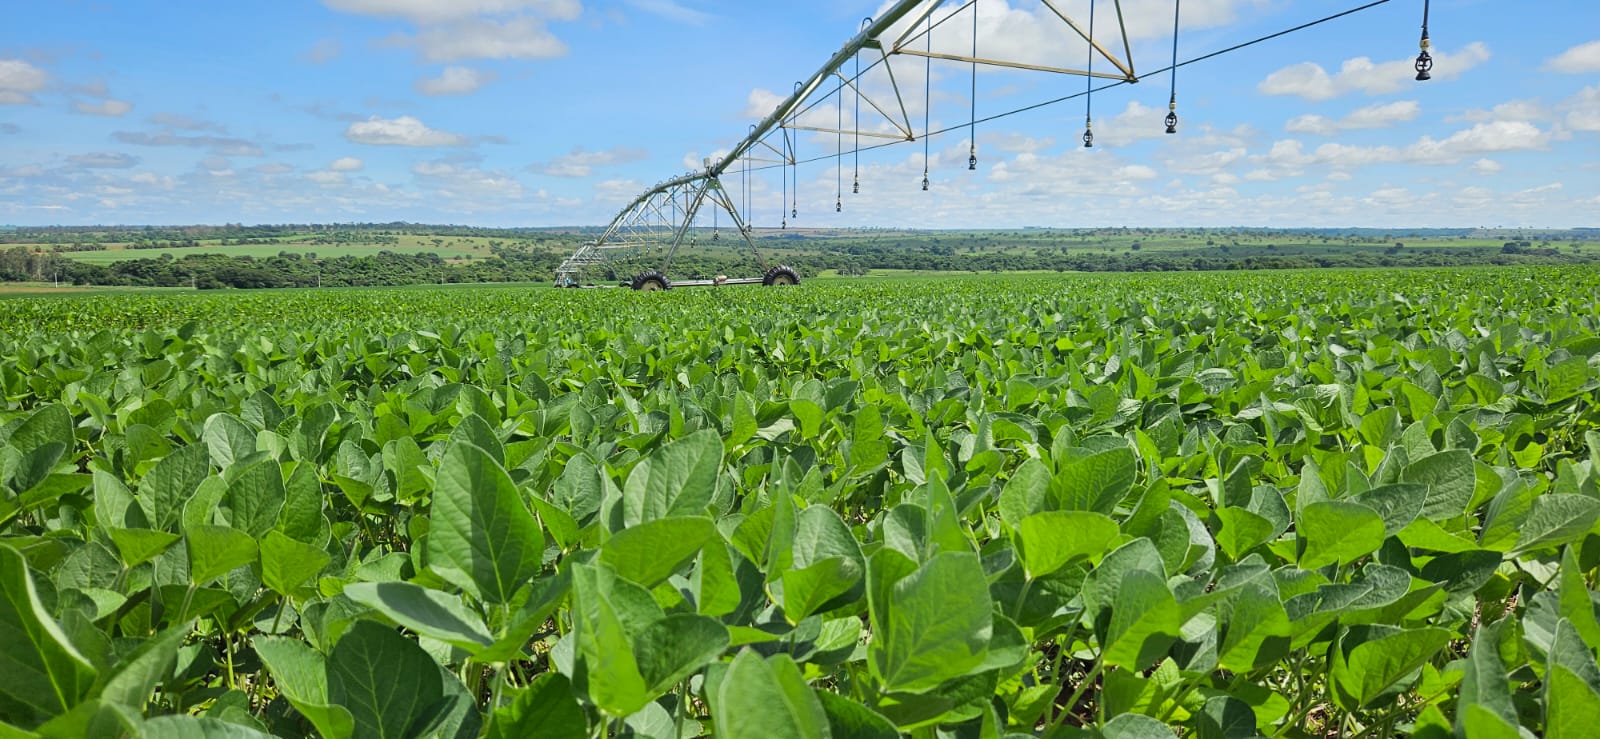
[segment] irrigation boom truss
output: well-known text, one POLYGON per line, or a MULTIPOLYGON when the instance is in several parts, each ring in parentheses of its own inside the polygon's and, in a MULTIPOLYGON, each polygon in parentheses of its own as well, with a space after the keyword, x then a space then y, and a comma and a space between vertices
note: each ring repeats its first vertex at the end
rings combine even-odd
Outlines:
MULTIPOLYGON (((747 135, 722 156, 705 160, 703 168, 654 184, 622 208, 596 240, 582 244, 557 270, 556 285, 576 287, 586 270, 657 259, 648 272, 629 276, 634 289, 664 289, 673 286, 666 276, 678 251, 693 238, 698 219, 708 206, 718 218, 725 215, 764 273, 762 278, 726 279, 676 283, 680 285, 753 283, 793 284, 799 277, 787 267, 768 265, 753 241, 749 215, 749 178, 753 172, 780 167, 787 187, 789 172, 803 161, 797 155, 800 132, 835 135, 841 143, 835 156, 920 139, 890 59, 901 57, 921 58, 927 77, 933 60, 971 65, 975 102, 978 67, 1084 77, 1085 91, 987 118, 993 119, 1092 94, 1107 87, 1138 82, 1122 0, 1089 0, 1087 19, 1067 14, 1064 0, 1037 0, 1065 39, 1081 39, 1088 60, 1082 69, 979 54, 978 0, 898 0, 877 17, 864 20, 859 31, 761 121, 751 126, 747 135), (933 31, 964 14, 971 14, 971 54, 933 50, 933 31), (801 116, 837 95, 838 123, 835 127, 802 123, 801 116), (870 61, 869 71, 882 65, 888 84, 884 91, 865 89, 861 60, 864 52, 870 61), (1096 30, 1095 6, 1104 4, 1115 22, 1112 31, 1096 30), (722 178, 741 175, 742 203, 724 185, 722 178), (864 129, 859 116, 863 110, 875 112, 885 124, 864 129), (855 98, 854 124, 844 118, 846 94, 855 98), (844 135, 856 142, 849 151, 842 148, 844 135), (862 136, 880 141, 863 147, 862 136)), ((1180 62, 1176 56, 1181 0, 1173 0, 1173 63, 1152 73, 1174 76, 1165 133, 1176 133, 1176 72, 1178 68, 1391 2, 1375 0, 1314 21, 1180 62)), ((1432 65, 1427 27, 1427 0, 1423 0, 1424 16, 1417 80, 1428 80, 1432 65)), ((924 79, 922 142, 935 134, 926 115, 933 92, 924 79)), ((1092 118, 1086 114, 1083 145, 1093 147, 1092 118)), ((983 41, 983 48, 1006 48, 1005 39, 983 41)), ((977 168, 975 140, 968 167, 977 168)), ((978 122, 974 106, 971 122, 954 128, 965 128, 978 122)), ((789 217, 797 217, 797 206, 788 202, 789 217)), ((929 188, 925 155, 924 190, 929 188)))

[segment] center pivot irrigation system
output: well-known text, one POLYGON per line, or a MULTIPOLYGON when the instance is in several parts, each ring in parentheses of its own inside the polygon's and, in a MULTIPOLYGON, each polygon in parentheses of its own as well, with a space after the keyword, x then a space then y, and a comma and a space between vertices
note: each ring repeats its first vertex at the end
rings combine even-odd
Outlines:
MULTIPOLYGON (((658 183, 636 197, 615 216, 599 238, 583 244, 557 269, 556 287, 595 286, 583 280, 592 271, 602 271, 633 290, 652 291, 677 287, 743 284, 796 285, 801 277, 789 266, 768 264, 752 238, 752 177, 777 168, 783 179, 781 230, 798 216, 798 166, 834 158, 837 168, 836 213, 843 210, 843 156, 853 156, 856 170, 851 190, 860 193, 859 153, 920 139, 924 146, 922 190, 930 190, 928 140, 935 135, 966 129, 972 143, 968 169, 977 170, 976 125, 1080 98, 1085 104, 1084 148, 1094 146, 1092 104, 1094 93, 1164 73, 1169 76, 1170 98, 1164 124, 1167 135, 1178 132, 1176 77, 1178 69, 1392 2, 1376 0, 1219 50, 1182 60, 1178 56, 1183 0, 1172 0, 1171 64, 1142 75, 1136 72, 1122 0, 1087 0, 1087 12, 1076 17, 1065 10, 1070 0, 1035 0, 1063 46, 1082 42, 1086 60, 1081 69, 1002 57, 1004 53, 979 55, 983 49, 1013 50, 1015 43, 997 24, 988 35, 980 35, 979 11, 981 0, 899 0, 877 17, 864 19, 858 32, 808 78, 794 84, 793 92, 726 154, 704 161, 704 168, 658 183), (762 276, 673 281, 667 276, 681 247, 695 242, 707 209, 713 218, 712 241, 720 240, 720 219, 725 214, 762 276), (1083 91, 979 119, 976 108, 978 67, 1084 77, 1083 91), (933 60, 969 65, 971 77, 970 115, 965 123, 938 130, 931 129, 933 60), (800 133, 834 137, 833 152, 805 159, 798 154, 800 133), (958 51, 934 50, 934 32, 943 28, 971 46, 958 51), (817 122, 816 108, 832 102, 835 126, 817 122), (908 97, 906 83, 921 71, 922 97, 908 97), (921 134, 915 127, 906 102, 921 103, 921 134), (725 177, 739 185, 735 194, 724 183, 725 177), (863 127, 863 111, 876 122, 863 127), (868 73, 882 84, 866 84, 868 73), (906 70, 907 59, 922 68, 906 70)), ((1415 63, 1418 81, 1430 79, 1429 0, 1422 0, 1421 51, 1415 63)))

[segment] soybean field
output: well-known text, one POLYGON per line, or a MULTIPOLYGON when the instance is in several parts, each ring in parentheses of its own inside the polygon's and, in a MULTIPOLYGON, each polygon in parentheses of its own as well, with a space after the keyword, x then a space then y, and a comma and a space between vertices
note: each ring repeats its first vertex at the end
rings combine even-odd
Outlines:
POLYGON ((81 295, 0 299, 0 733, 6 736, 291 737, 1014 737, 1583 737, 1600 721, 1600 269, 1578 266, 1447 270, 998 276, 827 282, 660 292, 500 287, 81 295))

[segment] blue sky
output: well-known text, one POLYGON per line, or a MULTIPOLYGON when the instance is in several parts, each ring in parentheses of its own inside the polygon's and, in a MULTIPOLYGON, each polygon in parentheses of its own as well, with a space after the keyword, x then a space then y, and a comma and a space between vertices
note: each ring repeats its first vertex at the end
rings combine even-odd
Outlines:
MULTIPOLYGON (((732 0, 307 0, 221 3, 196 0, 61 0, 11 3, 0 26, 0 224, 406 221, 504 226, 600 225, 644 187, 731 145, 797 81, 814 70, 881 5, 843 0, 739 2, 732 0)), ((922 193, 923 141, 899 146, 799 167, 799 226, 1019 227, 1024 226, 1600 226, 1600 4, 1590 0, 1433 0, 1432 31, 1438 63, 1431 83, 1410 81, 1423 2, 1395 0, 1327 25, 1181 70, 1178 79, 1180 136, 1161 135, 1169 79, 1161 74, 1092 97, 1097 147, 1082 149, 1083 99, 977 126, 979 170, 967 172, 968 136, 964 128, 928 139, 932 189, 922 193), (842 179, 844 211, 833 212, 842 179), (863 193, 849 193, 858 170, 863 193)), ((1186 0, 1180 55, 1193 56, 1361 4, 1360 0, 1186 0)), ((1035 0, 978 0, 980 55, 1080 67, 1088 49, 1035 0)), ((979 74, 976 108, 983 117, 1080 91, 1083 78, 987 70, 979 74)), ((1135 71, 1165 67, 1170 57, 1172 0, 1125 0, 1135 71)), ((966 64, 933 63, 928 121, 936 131, 969 119, 971 75, 966 64)), ((893 63, 914 129, 922 132, 924 62, 897 56, 893 63)), ((781 181, 772 172, 751 182, 757 226, 778 225, 781 181)), ((969 52, 971 10, 934 33, 935 51, 969 52)), ((802 158, 836 154, 834 134, 801 134, 802 158)), ((805 122, 832 125, 839 112, 824 99, 805 122)), ((1056 0, 1070 14, 1084 20, 1091 0, 1056 0)), ((883 95, 887 79, 866 76, 862 88, 883 95)), ((1098 0, 1100 34, 1113 4, 1098 0)))

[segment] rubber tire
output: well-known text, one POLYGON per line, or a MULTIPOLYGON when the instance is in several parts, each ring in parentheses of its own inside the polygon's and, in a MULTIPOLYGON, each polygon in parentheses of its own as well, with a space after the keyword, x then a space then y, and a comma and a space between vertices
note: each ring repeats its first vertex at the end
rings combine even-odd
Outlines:
POLYGON ((632 279, 630 286, 634 291, 663 291, 671 288, 671 284, 665 275, 658 271, 651 270, 640 274, 632 279))
POLYGON ((800 277, 796 271, 786 265, 779 265, 769 269, 763 277, 762 286, 773 286, 796 285, 800 284, 800 277))

